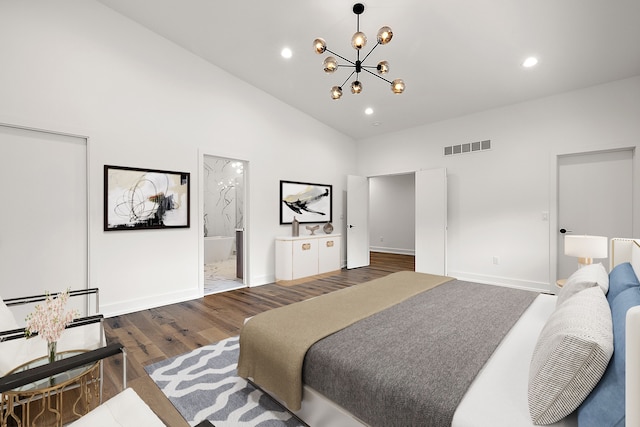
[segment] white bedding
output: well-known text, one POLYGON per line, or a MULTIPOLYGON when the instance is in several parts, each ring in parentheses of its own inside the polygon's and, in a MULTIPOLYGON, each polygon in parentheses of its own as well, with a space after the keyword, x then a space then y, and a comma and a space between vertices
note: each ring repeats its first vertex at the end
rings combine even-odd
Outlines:
MULTIPOLYGON (((517 322, 496 350, 467 392, 454 416, 452 427, 476 427, 480 426, 503 427, 529 427, 533 425, 529 416, 527 391, 529 367, 533 351, 539 335, 547 320, 554 310, 557 297, 554 295, 540 294, 517 322)), ((302 408, 295 414, 314 427, 360 427, 366 425, 318 392, 305 385, 303 395, 302 408)), ((574 414, 557 423, 551 425, 554 427, 576 427, 578 423, 574 414)))
MULTIPOLYGON (((527 388, 530 362, 538 337, 548 318, 554 311, 557 297, 553 295, 540 294, 506 336, 472 384, 455 413, 451 427, 474 427, 481 426, 504 427, 526 427, 534 425, 529 416, 527 388)), ((551 425, 557 427, 577 427, 577 417, 573 414, 559 422, 551 425)))
MULTIPOLYGON (((465 395, 453 418, 452 427, 529 427, 534 426, 529 418, 528 399, 528 380, 531 357, 541 331, 555 308, 557 297, 553 295, 540 294, 532 303, 498 347, 465 395)), ((304 385, 302 408, 295 413, 313 427, 359 427, 367 425, 355 418, 348 412, 316 391, 304 385)), ((611 268, 623 262, 631 262, 636 275, 640 278, 640 241, 631 239, 616 239, 611 240, 611 268)), ((640 360, 640 335, 637 331, 640 327, 640 306, 631 308, 627 314, 627 360, 640 360)), ((637 397, 640 392, 640 369, 635 368, 636 364, 632 364, 633 369, 627 369, 627 402, 637 402, 637 397)), ((640 425, 640 406, 627 404, 626 413, 627 425, 640 425)), ((577 418, 574 413, 559 422, 551 425, 553 427, 577 427, 577 418)))

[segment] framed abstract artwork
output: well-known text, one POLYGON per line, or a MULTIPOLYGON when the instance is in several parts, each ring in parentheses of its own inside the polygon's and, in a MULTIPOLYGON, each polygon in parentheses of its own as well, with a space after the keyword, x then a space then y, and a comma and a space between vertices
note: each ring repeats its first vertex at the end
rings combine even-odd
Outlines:
POLYGON ((104 165, 104 231, 176 228, 188 228, 190 224, 190 174, 186 172, 174 172, 170 171, 104 165))
POLYGON ((332 222, 332 185, 319 184, 289 181, 280 180, 280 224, 291 224, 294 218, 301 223, 315 223, 332 222))

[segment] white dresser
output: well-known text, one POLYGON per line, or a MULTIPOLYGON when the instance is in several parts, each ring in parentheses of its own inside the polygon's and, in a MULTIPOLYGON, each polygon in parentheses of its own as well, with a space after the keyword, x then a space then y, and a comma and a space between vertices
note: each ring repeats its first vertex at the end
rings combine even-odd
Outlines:
POLYGON ((319 234, 313 236, 309 235, 297 237, 276 237, 276 264, 275 275, 276 281, 292 280, 333 271, 340 270, 341 234, 319 234))

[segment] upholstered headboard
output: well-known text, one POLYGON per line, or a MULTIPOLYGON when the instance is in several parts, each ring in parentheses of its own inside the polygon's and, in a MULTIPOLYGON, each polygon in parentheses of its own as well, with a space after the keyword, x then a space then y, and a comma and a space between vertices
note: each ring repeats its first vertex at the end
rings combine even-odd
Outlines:
POLYGON ((617 265, 626 262, 631 263, 636 274, 640 273, 640 239, 622 238, 612 238, 610 245, 610 270, 617 265))
MULTIPOLYGON (((636 426, 640 425, 640 407, 637 403, 640 396, 640 351, 640 306, 634 306, 627 311, 626 318, 626 383, 625 401, 626 425, 632 426, 636 426)), ((636 275, 640 279, 640 239, 618 238, 613 238, 611 241, 610 264, 611 269, 617 265, 626 262, 630 262, 636 275)))

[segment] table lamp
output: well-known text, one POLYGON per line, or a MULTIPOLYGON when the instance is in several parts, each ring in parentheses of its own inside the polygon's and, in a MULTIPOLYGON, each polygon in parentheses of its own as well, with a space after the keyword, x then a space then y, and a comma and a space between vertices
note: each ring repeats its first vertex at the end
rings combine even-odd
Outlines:
POLYGON ((579 235, 566 235, 564 238, 564 251, 565 255, 578 257, 578 262, 579 268, 581 268, 592 263, 594 258, 607 258, 608 254, 608 238, 603 236, 579 235))

